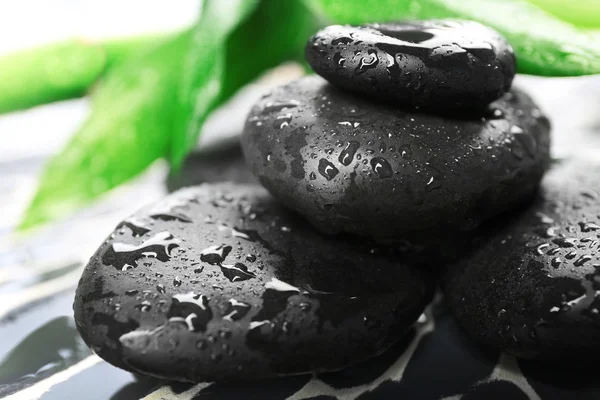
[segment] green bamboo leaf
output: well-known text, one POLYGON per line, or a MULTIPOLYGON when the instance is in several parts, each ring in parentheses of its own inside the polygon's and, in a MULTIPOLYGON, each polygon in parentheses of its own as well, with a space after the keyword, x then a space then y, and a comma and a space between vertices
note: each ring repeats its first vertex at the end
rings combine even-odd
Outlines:
POLYGON ((71 40, 23 50, 0 57, 0 113, 29 108, 38 105, 83 96, 94 83, 110 68, 135 53, 153 47, 163 39, 173 35, 172 33, 160 33, 156 34, 96 42, 81 40, 71 40))
MULTIPOLYGON (((93 94, 92 115, 71 141, 48 165, 41 179, 40 186, 20 225, 22 230, 59 218, 88 203, 106 191, 135 176, 158 158, 170 155, 176 137, 185 137, 187 129, 176 130, 183 125, 175 118, 184 118, 184 129, 192 118, 199 118, 194 123, 200 126, 207 113, 183 115, 176 97, 183 91, 180 87, 184 55, 196 50, 190 48, 202 45, 191 31, 173 38, 160 46, 111 69, 93 94)), ((262 0, 254 12, 229 35, 219 50, 223 52, 224 64, 220 78, 218 96, 209 98, 215 108, 269 68, 279 65, 284 60, 301 59, 306 39, 322 25, 301 1, 262 0)), ((194 86, 188 92, 201 91, 206 83, 191 81, 194 86)), ((205 60, 198 60, 201 69, 205 60)), ((199 130, 194 134, 193 147, 199 130)), ((203 101, 205 96, 198 96, 198 101, 203 101)), ((186 143, 179 138, 178 144, 186 143)), ((182 154, 189 150, 183 149, 182 154)))
MULTIPOLYGON (((182 86, 185 107, 181 111, 177 120, 182 128, 176 130, 178 136, 174 140, 170 159, 175 173, 186 155, 195 145, 201 128, 209 112, 227 100, 240 88, 255 79, 267 70, 289 60, 303 60, 304 47, 308 37, 325 24, 299 0, 262 0, 255 10, 225 39, 222 53, 214 52, 205 58, 199 56, 210 49, 205 48, 191 53, 190 57, 202 68, 211 68, 209 75, 204 70, 193 74, 182 86), (212 64, 207 66, 207 60, 211 60, 212 64)), ((201 31, 208 36, 215 33, 201 31)))
POLYGON ((320 28, 326 25, 326 21, 320 18, 300 0, 263 0, 253 15, 244 22, 232 35, 228 40, 226 48, 224 80, 222 86, 222 101, 226 100, 242 86, 254 80, 267 70, 277 66, 286 61, 296 61, 304 64, 304 49, 308 38, 320 28))
POLYGON ((404 19, 455 18, 474 20, 492 27, 502 33, 512 45, 517 55, 519 72, 529 74, 548 76, 574 76, 600 73, 600 43, 591 36, 560 20, 524 0, 325 0, 306 0, 315 11, 323 14, 338 23, 360 24, 368 22, 404 19))
POLYGON ((203 4, 203 10, 199 21, 193 32, 193 44, 183 60, 184 66, 178 96, 180 106, 175 119, 175 130, 176 134, 173 138, 171 154, 171 161, 176 167, 180 165, 197 135, 205 118, 219 103, 225 63, 225 43, 232 31, 246 18, 250 15, 259 4, 259 0, 231 0, 226 2, 221 0, 206 0, 203 4))
POLYGON ((188 50, 192 36, 189 31, 182 33, 150 50, 112 68, 93 93, 91 115, 63 150, 53 158, 47 166, 40 180, 40 185, 18 228, 23 230, 64 216, 141 172, 153 162, 168 152, 170 144, 169 133, 173 126, 173 118, 177 105, 174 101, 177 94, 177 83, 180 75, 182 55, 188 50))
POLYGON ((29 49, 6 55, 0 58, 0 113, 26 108, 40 104, 81 96, 100 75, 104 70, 106 62, 106 54, 100 46, 75 40, 31 49, 29 49))
POLYGON ((103 40, 97 43, 98 47, 100 45, 106 54, 106 64, 105 69, 108 70, 131 57, 133 57, 140 53, 148 51, 160 45, 166 41, 173 38, 183 32, 179 30, 177 31, 165 31, 126 37, 121 37, 107 40, 103 40))
POLYGON ((589 28, 600 27, 600 1, 596 0, 527 0, 560 19, 564 20, 571 23, 575 26, 589 28))

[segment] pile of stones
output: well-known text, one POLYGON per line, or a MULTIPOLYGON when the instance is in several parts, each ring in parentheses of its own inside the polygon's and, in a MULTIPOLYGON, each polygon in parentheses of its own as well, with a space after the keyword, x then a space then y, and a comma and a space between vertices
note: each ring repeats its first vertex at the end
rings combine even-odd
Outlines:
POLYGON ((441 20, 348 26, 329 26, 308 39, 306 58, 318 76, 307 76, 283 86, 260 99, 250 113, 241 140, 242 151, 218 155, 205 164, 205 184, 183 189, 125 219, 92 256, 81 278, 74 305, 76 324, 85 342, 101 357, 119 368, 167 379, 196 382, 263 379, 284 375, 338 370, 384 352, 411 329, 439 288, 461 327, 482 345, 525 358, 545 360, 579 360, 600 353, 600 253, 600 167, 577 160, 550 161, 550 123, 527 94, 511 87, 517 64, 511 46, 496 32, 475 22, 441 20))

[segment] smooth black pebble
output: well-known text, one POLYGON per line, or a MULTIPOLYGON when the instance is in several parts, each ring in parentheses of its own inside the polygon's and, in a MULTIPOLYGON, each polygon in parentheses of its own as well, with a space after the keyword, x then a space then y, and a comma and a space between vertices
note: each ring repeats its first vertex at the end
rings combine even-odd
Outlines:
POLYGON ((516 70, 516 61, 512 48, 502 36, 493 30, 474 21, 446 20, 411 21, 365 25, 357 27, 336 25, 325 28, 310 38, 306 47, 305 56, 315 72, 339 87, 375 98, 413 107, 417 106, 442 111, 460 108, 480 108, 499 98, 510 89, 516 70))
POLYGON ((418 237, 438 237, 445 231, 471 230, 485 220, 531 199, 549 162, 549 122, 526 94, 516 90, 508 93, 481 113, 443 118, 439 116, 405 111, 379 104, 342 92, 318 76, 299 79, 275 90, 257 103, 249 115, 242 138, 242 146, 246 160, 263 185, 279 200, 308 219, 320 230, 329 233, 347 232, 370 237, 382 242, 416 241, 418 237))
POLYGON ((178 173, 172 173, 167 180, 167 187, 170 192, 186 187, 198 185, 204 183, 228 182, 245 183, 255 183, 257 180, 245 163, 238 137, 232 139, 222 140, 209 146, 205 146, 193 152, 187 157, 178 173))
POLYGON ((395 251, 379 247, 359 238, 325 236, 316 231, 300 217, 288 212, 258 185, 206 184, 176 192, 157 204, 146 207, 122 223, 93 256, 85 269, 77 291, 74 308, 78 329, 86 342, 98 355, 114 365, 132 371, 168 379, 186 381, 227 381, 266 378, 282 375, 336 370, 379 354, 399 340, 409 330, 431 298, 435 281, 423 266, 408 266, 395 251))
POLYGON ((485 227, 482 239, 484 243, 463 260, 449 268, 443 282, 443 288, 449 305, 460 324, 473 337, 484 345, 527 359, 570 361, 566 368, 593 362, 600 356, 600 164, 572 161, 563 161, 554 166, 542 182, 540 192, 532 206, 506 223, 485 227))

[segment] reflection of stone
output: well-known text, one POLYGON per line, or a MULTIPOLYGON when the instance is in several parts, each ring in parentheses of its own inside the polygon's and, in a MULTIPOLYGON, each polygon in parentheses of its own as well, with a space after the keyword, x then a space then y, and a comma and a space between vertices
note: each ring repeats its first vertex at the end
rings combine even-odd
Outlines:
POLYGON ((415 336, 404 352, 399 357, 383 374, 375 379, 371 382, 358 386, 338 389, 328 385, 317 377, 312 378, 305 386, 286 400, 298 400, 309 399, 318 396, 332 396, 336 398, 342 398, 345 400, 353 400, 364 394, 372 391, 384 383, 389 381, 394 382, 401 382, 404 372, 421 339, 428 333, 434 331, 434 321, 430 318, 426 322, 417 325, 415 336))
POLYGON ((78 334, 72 317, 63 316, 51 320, 39 327, 28 335, 4 357, 0 366, 0 397, 11 393, 61 371, 91 355, 91 351, 86 347, 78 334))
POLYGON ((507 381, 512 383, 519 387, 529 398, 531 400, 535 400, 540 398, 539 396, 531 386, 523 375, 515 358, 511 356, 503 354, 500 357, 497 364, 489 378, 478 384, 486 384, 487 382, 500 381, 507 381))

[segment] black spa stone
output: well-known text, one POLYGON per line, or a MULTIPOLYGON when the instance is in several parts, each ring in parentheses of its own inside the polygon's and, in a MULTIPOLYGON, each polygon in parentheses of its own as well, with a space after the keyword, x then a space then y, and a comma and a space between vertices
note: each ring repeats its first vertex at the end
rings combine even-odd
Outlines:
POLYGON ((415 241, 419 237, 438 238, 443 231, 453 232, 472 229, 485 220, 531 198, 549 162, 549 123, 529 97, 517 90, 508 93, 480 113, 467 115, 441 116, 405 111, 342 92, 319 77, 313 76, 300 79, 277 89, 259 101, 251 111, 242 138, 242 147, 247 162, 260 181, 278 200, 301 214, 320 230, 329 233, 347 232, 370 237, 383 242, 406 240, 415 241))
POLYGON ((569 361, 568 367, 587 364, 600 357, 600 164, 566 161, 553 167, 543 180, 539 194, 530 208, 503 224, 487 227, 482 237, 483 244, 462 261, 448 269, 443 284, 447 301, 460 324, 473 337, 483 345, 527 359, 569 361))
POLYGON ((77 326, 84 340, 98 355, 114 365, 135 372, 180 381, 227 381, 260 379, 282 375, 336 370, 377 355, 402 338, 418 318, 431 298, 435 281, 423 267, 407 265, 395 251, 375 246, 362 239, 323 236, 301 218, 286 211, 262 188, 256 185, 206 184, 176 192, 157 204, 145 208, 123 222, 92 257, 84 272, 77 291, 74 307, 77 326))
POLYGON ((442 111, 460 108, 481 108, 500 97, 509 90, 516 71, 515 57, 512 48, 503 37, 493 30, 473 21, 447 20, 432 20, 428 21, 411 21, 366 25, 357 27, 336 25, 325 28, 309 39, 306 47, 305 56, 315 72, 327 79, 331 83, 347 90, 367 95, 375 99, 385 100, 408 106, 415 106, 442 111))

